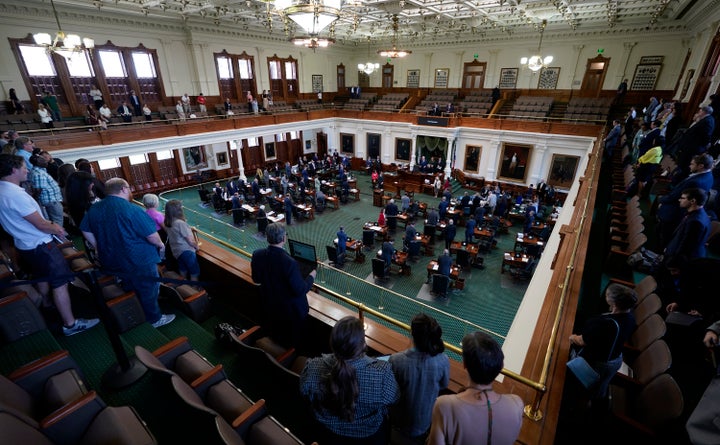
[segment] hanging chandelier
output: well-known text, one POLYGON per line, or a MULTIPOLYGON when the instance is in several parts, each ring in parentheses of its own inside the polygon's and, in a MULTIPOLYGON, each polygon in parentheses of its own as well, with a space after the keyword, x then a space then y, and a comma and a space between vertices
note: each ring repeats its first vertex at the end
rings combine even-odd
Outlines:
POLYGON ((344 0, 275 0, 274 4, 277 11, 291 20, 304 30, 306 35, 312 36, 316 36, 325 28, 334 22, 339 19, 342 6, 344 0))
POLYGON ((399 20, 397 15, 395 14, 392 19, 393 23, 392 24, 393 33, 392 44, 392 49, 381 49, 377 51, 380 56, 390 58, 402 58, 412 53, 412 51, 408 50, 401 49, 397 49, 397 40, 399 24, 399 20))
POLYGON ((523 66, 525 66, 532 71, 536 72, 543 68, 547 67, 554 59, 552 55, 544 56, 543 58, 541 50, 542 43, 544 30, 547 24, 547 20, 543 20, 540 29, 540 37, 537 54, 529 57, 522 57, 519 63, 523 66))
POLYGON ((331 44, 335 42, 335 40, 331 38, 326 38, 316 36, 295 37, 289 40, 297 46, 304 46, 310 49, 325 48, 331 44))
MULTIPOLYGON (((372 74, 376 70, 380 68, 380 63, 374 63, 369 61, 365 63, 358 63, 358 70, 363 72, 368 75, 372 74)), ((368 35, 368 61, 370 58, 370 38, 368 35)))
POLYGON ((76 34, 66 34, 62 29, 56 9, 53 0, 50 0, 52 10, 58 29, 55 34, 54 40, 49 33, 37 33, 33 35, 34 43, 45 47, 48 53, 52 53, 56 52, 67 58, 72 57, 73 54, 79 53, 94 48, 94 40, 90 38, 82 38, 76 34))

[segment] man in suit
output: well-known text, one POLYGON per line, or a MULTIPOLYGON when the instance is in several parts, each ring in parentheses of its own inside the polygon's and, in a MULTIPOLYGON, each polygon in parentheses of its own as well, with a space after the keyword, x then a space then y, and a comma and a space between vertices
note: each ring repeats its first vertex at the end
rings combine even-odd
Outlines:
POLYGON ((707 152, 715 126, 713 115, 713 108, 709 106, 704 106, 699 108, 694 117, 692 125, 686 130, 678 144, 679 148, 677 155, 677 163, 679 172, 675 175, 678 181, 684 179, 689 174, 688 166, 693 156, 707 152))
POLYGON ((661 130, 662 122, 659 120, 654 120, 651 124, 651 129, 643 138, 638 145, 638 155, 639 157, 645 154, 649 150, 657 146, 665 147, 665 139, 661 134, 661 130))
POLYGON ((445 241, 446 249, 449 249, 456 236, 457 228, 455 225, 453 220, 449 218, 445 231, 445 241))
POLYGON ((134 90, 131 90, 130 93, 129 100, 130 104, 133 108, 135 117, 136 116, 142 116, 142 106, 139 98, 136 94, 134 90))
POLYGON ((302 347, 304 342, 309 306, 307 298, 307 293, 313 285, 316 274, 314 269, 306 278, 301 275, 297 262, 283 249, 286 239, 285 226, 281 223, 272 223, 267 226, 266 231, 268 247, 254 251, 251 260, 252 280, 260 285, 260 291, 263 296, 261 302, 263 308, 262 323, 263 328, 269 331, 271 338, 285 347, 302 347))
POLYGON ((289 193, 285 195, 284 204, 285 217, 287 225, 292 225, 293 202, 289 193))
POLYGON ((442 254, 438 258, 437 263, 438 261, 438 273, 446 276, 450 277, 451 270, 452 264, 452 258, 449 253, 449 249, 444 249, 442 254))
POLYGON ((387 241, 383 242, 381 249, 381 256, 385 264, 385 274, 389 276, 390 269, 392 262, 396 257, 395 250, 392 239, 387 241))
POLYGON ((226 186, 227 192, 227 196, 233 196, 237 193, 239 193, 238 185, 236 180, 231 179, 231 180, 227 182, 226 186))
POLYGON ((343 226, 340 226, 339 230, 336 235, 337 235, 337 259, 335 263, 338 267, 342 268, 344 264, 344 259, 345 259, 348 237, 346 233, 343 226))
POLYGON ((122 118, 124 122, 131 122, 132 120, 132 113, 129 107, 128 106, 127 101, 123 101, 121 105, 118 107, 117 112, 122 118))
POLYGON ((701 189, 707 193, 713 184, 712 168, 713 166, 713 159, 708 153, 694 156, 689 166, 691 173, 688 177, 672 188, 670 192, 659 199, 659 206, 656 213, 658 220, 658 234, 661 247, 665 247, 669 242, 674 232, 684 215, 685 211, 679 204, 679 200, 684 190, 692 188, 697 188, 701 189))
POLYGON ((621 128, 619 120, 615 119, 617 120, 613 120, 613 127, 604 140, 604 151, 605 159, 611 159, 613 154, 613 150, 617 147, 622 129, 621 128))
POLYGON ((710 220, 704 208, 708 195, 706 191, 698 188, 683 189, 679 201, 679 208, 685 209, 687 213, 674 232, 664 252, 665 259, 669 262, 677 264, 684 264, 691 259, 705 257, 706 253, 705 244, 710 233, 710 220))

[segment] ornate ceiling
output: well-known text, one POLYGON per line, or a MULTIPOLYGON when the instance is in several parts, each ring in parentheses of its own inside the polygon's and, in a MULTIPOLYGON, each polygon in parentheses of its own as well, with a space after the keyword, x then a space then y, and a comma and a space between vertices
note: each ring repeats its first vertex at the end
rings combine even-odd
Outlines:
MULTIPOLYGON (((373 43, 384 44, 392 40, 392 17, 397 14, 399 21, 398 46, 416 47, 425 46, 440 46, 444 43, 487 42, 532 37, 538 35, 542 21, 547 20, 546 37, 582 39, 592 36, 625 35, 646 32, 685 32, 692 23, 720 9, 720 0, 345 0, 340 17, 335 23, 321 32, 321 36, 335 38, 339 44, 366 44, 369 38, 373 43)), ((288 39, 303 32, 291 21, 274 9, 273 1, 251 0, 54 0, 61 17, 64 9, 103 16, 145 17, 152 20, 209 29, 215 27, 226 32, 236 32, 280 40, 288 39)))

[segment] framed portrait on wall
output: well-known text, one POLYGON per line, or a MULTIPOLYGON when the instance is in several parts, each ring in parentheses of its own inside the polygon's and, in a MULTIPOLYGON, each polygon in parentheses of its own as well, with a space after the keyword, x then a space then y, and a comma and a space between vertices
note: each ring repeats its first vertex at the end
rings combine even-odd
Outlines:
POLYGON ((662 64, 652 64, 640 65, 639 63, 636 67, 632 82, 631 83, 630 89, 634 90, 649 91, 654 89, 662 67, 662 64))
POLYGON ((555 187, 564 188, 569 188, 573 184, 580 158, 577 156, 571 156, 558 154, 554 154, 551 161, 550 171, 547 179, 547 183, 555 187))
POLYGON ((466 146, 465 155, 465 161, 463 170, 469 172, 474 173, 478 173, 480 154, 481 156, 482 146, 466 146))
POLYGON ((435 73, 434 88, 447 88, 449 76, 449 68, 440 68, 435 69, 435 73))
POLYGON ((199 169, 206 168, 208 167, 206 150, 204 146, 196 146, 194 147, 188 147, 183 149, 183 155, 185 166, 187 171, 199 169))
POLYGON ((501 68, 499 80, 498 87, 502 89, 513 89, 516 87, 518 75, 518 68, 501 68))
POLYGON ((354 135, 352 134, 340 133, 341 149, 341 153, 352 155, 354 155, 354 135))
POLYGON ((407 73, 407 77, 406 86, 409 88, 418 88, 420 83, 420 70, 418 69, 414 69, 412 70, 408 70, 407 73))
POLYGON ((265 160, 267 161, 276 159, 276 148, 274 140, 273 142, 267 142, 264 144, 264 148, 265 160))
POLYGON ((367 151, 366 153, 367 157, 374 159, 378 158, 380 156, 381 148, 381 135, 374 133, 367 133, 366 137, 367 139, 367 148, 366 146, 367 151))
POLYGON ((315 93, 322 92, 323 90, 323 75, 319 74, 313 74, 312 77, 312 91, 315 93))
POLYGON ((538 89, 555 89, 557 86, 560 71, 561 67, 546 67, 541 70, 538 79, 538 89))
POLYGON ((227 152, 220 152, 216 153, 216 158, 217 166, 219 167, 226 166, 229 164, 228 160, 228 156, 227 152))
POLYGON ((498 168, 499 173, 499 177, 511 180, 525 182, 527 177, 530 158, 533 146, 518 144, 511 143, 504 143, 503 145, 498 168))
POLYGON ((395 138, 395 160, 410 162, 410 155, 412 143, 412 139, 399 138, 395 138))

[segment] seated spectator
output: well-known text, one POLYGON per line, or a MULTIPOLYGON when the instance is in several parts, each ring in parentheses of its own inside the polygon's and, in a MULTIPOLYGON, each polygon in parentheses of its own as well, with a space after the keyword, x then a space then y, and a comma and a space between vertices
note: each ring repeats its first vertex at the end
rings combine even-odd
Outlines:
POLYGON ((600 374, 600 380, 596 386, 588 389, 589 396, 596 399, 605 398, 610 381, 622 364, 622 348, 625 342, 635 330, 636 324, 635 319, 631 311, 637 301, 637 296, 633 290, 620 284, 610 284, 605 293, 605 299, 610 308, 610 313, 592 318, 585 323, 580 334, 574 334, 570 336, 570 341, 573 346, 580 348, 577 352, 573 349, 571 356, 579 355, 584 358, 593 369, 600 374))
POLYGON ((106 121, 110 121, 112 117, 112 112, 111 110, 106 103, 103 103, 103 104, 98 111, 99 115, 106 119, 106 121))
POLYGON ((398 401, 400 394, 398 385, 394 377, 390 364, 367 356, 363 322, 357 318, 350 316, 340 319, 333 328, 330 335, 330 345, 332 353, 308 360, 300 376, 300 390, 311 404, 314 417, 320 425, 319 438, 318 443, 325 445, 343 445, 354 444, 383 445, 388 443, 388 411, 390 406, 398 401))
POLYGON ((462 341, 462 350, 463 364, 468 373, 470 384, 465 390, 457 394, 440 396, 435 403, 432 414, 432 421, 427 445, 466 444, 512 445, 518 437, 522 423, 523 401, 519 396, 512 394, 499 394, 493 391, 492 383, 503 368, 504 355, 498 343, 486 333, 476 331, 465 336, 462 341))
POLYGON ((432 409, 440 390, 446 388, 449 382, 449 360, 444 351, 444 344, 442 340, 442 328, 432 316, 421 313, 414 316, 410 324, 414 347, 394 354, 388 359, 400 388, 400 402, 391 409, 391 417, 394 430, 393 434, 397 433, 414 444, 424 444, 430 428, 432 409))
POLYGON ((152 111, 147 103, 146 102, 143 106, 142 111, 146 121, 152 121, 152 111))
POLYGON ((133 115, 131 110, 128 104, 127 105, 127 101, 123 101, 121 105, 118 107, 117 112, 123 120, 123 122, 124 122, 128 123, 132 121, 132 117, 133 115))

